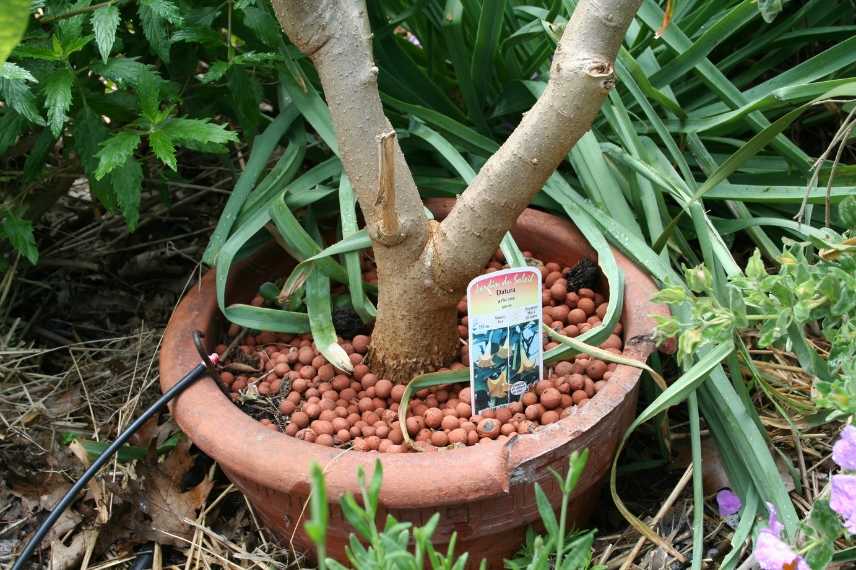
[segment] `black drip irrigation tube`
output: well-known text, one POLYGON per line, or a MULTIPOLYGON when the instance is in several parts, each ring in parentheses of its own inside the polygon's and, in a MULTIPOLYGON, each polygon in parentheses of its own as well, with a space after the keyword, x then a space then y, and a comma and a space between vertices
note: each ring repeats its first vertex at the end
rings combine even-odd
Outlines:
POLYGON ((102 452, 62 498, 57 503, 33 535, 10 570, 22 570, 28 560, 62 514, 74 501, 79 493, 96 474, 127 441, 152 417, 177 396, 199 379, 205 376, 210 371, 213 377, 217 378, 215 366, 221 358, 215 353, 208 356, 201 341, 203 335, 196 330, 193 334, 193 339, 202 361, 189 371, 119 435, 109 447, 102 452))

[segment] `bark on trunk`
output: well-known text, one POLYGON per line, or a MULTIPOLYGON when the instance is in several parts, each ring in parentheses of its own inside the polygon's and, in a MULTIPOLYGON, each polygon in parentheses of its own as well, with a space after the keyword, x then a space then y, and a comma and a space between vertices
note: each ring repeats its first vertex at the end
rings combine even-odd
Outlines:
POLYGON ((398 383, 407 383, 416 375, 448 366, 459 358, 461 346, 457 328, 457 310, 455 305, 427 305, 423 302, 415 302, 411 295, 394 290, 391 294, 380 294, 377 318, 367 362, 378 378, 386 378, 398 383))
POLYGON ((582 0, 576 8, 554 55, 550 81, 543 95, 496 154, 489 159, 442 225, 426 220, 419 195, 397 140, 389 138, 392 128, 383 112, 376 81, 378 70, 373 61, 370 30, 364 0, 272 0, 279 20, 292 42, 316 65, 335 127, 341 160, 358 198, 373 245, 378 274, 380 297, 370 360, 373 368, 390 380, 409 381, 413 375, 449 364, 460 353, 454 310, 467 282, 481 270, 502 237, 574 144, 588 130, 614 80, 612 64, 627 28, 642 0, 582 0), (386 146, 376 144, 386 139, 386 146))

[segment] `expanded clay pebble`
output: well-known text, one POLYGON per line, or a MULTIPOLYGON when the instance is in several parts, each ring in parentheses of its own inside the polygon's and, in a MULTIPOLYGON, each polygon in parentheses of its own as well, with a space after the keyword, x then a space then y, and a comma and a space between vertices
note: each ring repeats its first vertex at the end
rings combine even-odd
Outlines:
MULTIPOLYGON (((255 397, 253 411, 269 403, 268 409, 258 418, 261 426, 310 443, 385 453, 412 452, 404 443, 404 429, 421 451, 468 446, 530 434, 569 415, 575 407, 583 406, 607 385, 616 365, 583 354, 545 367, 545 378, 510 406, 483 411, 481 415, 473 415, 470 387, 463 385, 435 386, 412 393, 405 425, 399 424, 398 409, 406 387, 377 376, 363 360, 370 347, 371 337, 362 332, 340 342, 354 366, 353 374, 347 375, 336 369, 316 350, 310 335, 292 335, 264 332, 248 337, 234 354, 234 363, 257 362, 260 372, 220 373, 236 404, 255 397)), ((597 279, 580 287, 558 263, 543 264, 543 321, 566 336, 576 336, 601 324, 609 307, 605 298, 591 288, 597 279)), ((620 323, 600 348, 620 355, 623 346, 620 323)), ((467 305, 463 298, 458 304, 458 325, 461 338, 466 341, 467 305)), ((467 347, 464 341, 460 360, 450 365, 450 369, 466 368, 467 347)), ((498 253, 486 271, 501 269, 505 262, 498 253)), ((545 349, 557 346, 545 340, 545 349)), ((235 326, 230 337, 239 334, 235 326)), ((217 348, 225 352, 225 342, 217 348)))

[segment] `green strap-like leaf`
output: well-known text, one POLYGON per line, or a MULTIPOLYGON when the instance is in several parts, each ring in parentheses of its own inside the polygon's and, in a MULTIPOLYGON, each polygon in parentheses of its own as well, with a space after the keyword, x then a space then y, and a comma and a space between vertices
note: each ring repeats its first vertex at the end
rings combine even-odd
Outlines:
POLYGON ((334 367, 347 372, 353 371, 353 366, 347 353, 338 343, 332 320, 331 313, 330 280, 317 266, 309 275, 306 282, 306 300, 308 311, 311 331, 316 347, 321 353, 334 367))
POLYGON ((203 263, 210 265, 214 264, 223 245, 229 237, 233 226, 244 203, 264 169, 268 160, 281 138, 298 115, 298 110, 291 106, 287 106, 280 114, 263 132, 255 138, 248 161, 229 197, 203 256, 203 263))
MULTIPOLYGON (((363 321, 367 323, 375 319, 376 309, 364 292, 360 259, 358 251, 351 251, 343 254, 346 269, 348 277, 348 283, 352 305, 354 309, 363 321)), ((340 178, 339 191, 339 202, 343 241, 359 234, 355 205, 355 199, 352 188, 347 176, 343 173, 340 178)), ((370 247, 371 242, 366 232, 365 237, 370 247)))
POLYGON ((309 331, 309 318, 305 313, 301 313, 253 306, 241 303, 226 306, 226 287, 231 266, 239 251, 251 238, 271 221, 269 212, 263 209, 239 228, 235 232, 221 247, 216 268, 216 292, 218 305, 226 318, 233 323, 256 330, 290 333, 304 333, 309 331))

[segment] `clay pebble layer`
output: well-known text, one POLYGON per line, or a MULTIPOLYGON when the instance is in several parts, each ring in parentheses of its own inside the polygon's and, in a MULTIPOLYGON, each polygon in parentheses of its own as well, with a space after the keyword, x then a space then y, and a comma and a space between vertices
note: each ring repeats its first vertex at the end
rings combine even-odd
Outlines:
MULTIPOLYGON (((468 384, 441 385, 417 391, 411 398, 405 427, 399 423, 398 411, 405 387, 377 377, 363 361, 370 347, 370 336, 360 334, 350 339, 339 339, 355 368, 350 376, 335 368, 317 351, 310 336, 262 332, 245 336, 225 364, 221 379, 231 392, 232 400, 266 427, 315 444, 367 452, 398 453, 456 448, 533 433, 571 414, 588 403, 607 383, 617 365, 582 354, 544 367, 544 379, 536 383, 519 401, 474 415, 468 384), (413 448, 404 445, 404 429, 414 441, 413 448)), ((603 294, 585 287, 570 292, 565 276, 570 269, 553 262, 542 263, 524 252, 542 272, 542 321, 565 336, 574 337, 600 325, 608 307, 603 294)), ((467 299, 458 302, 458 332, 463 344, 459 360, 442 370, 467 368, 467 299)), ((600 347, 616 354, 623 352, 622 329, 620 322, 600 347)), ((506 267, 499 251, 484 270, 486 274, 506 267)), ((544 351, 558 346, 545 337, 544 351)), ((265 301, 258 295, 251 304, 262 306, 265 301)), ((227 342, 215 348, 221 356, 226 350, 227 342)), ((235 336, 240 330, 232 325, 228 334, 235 336)))

